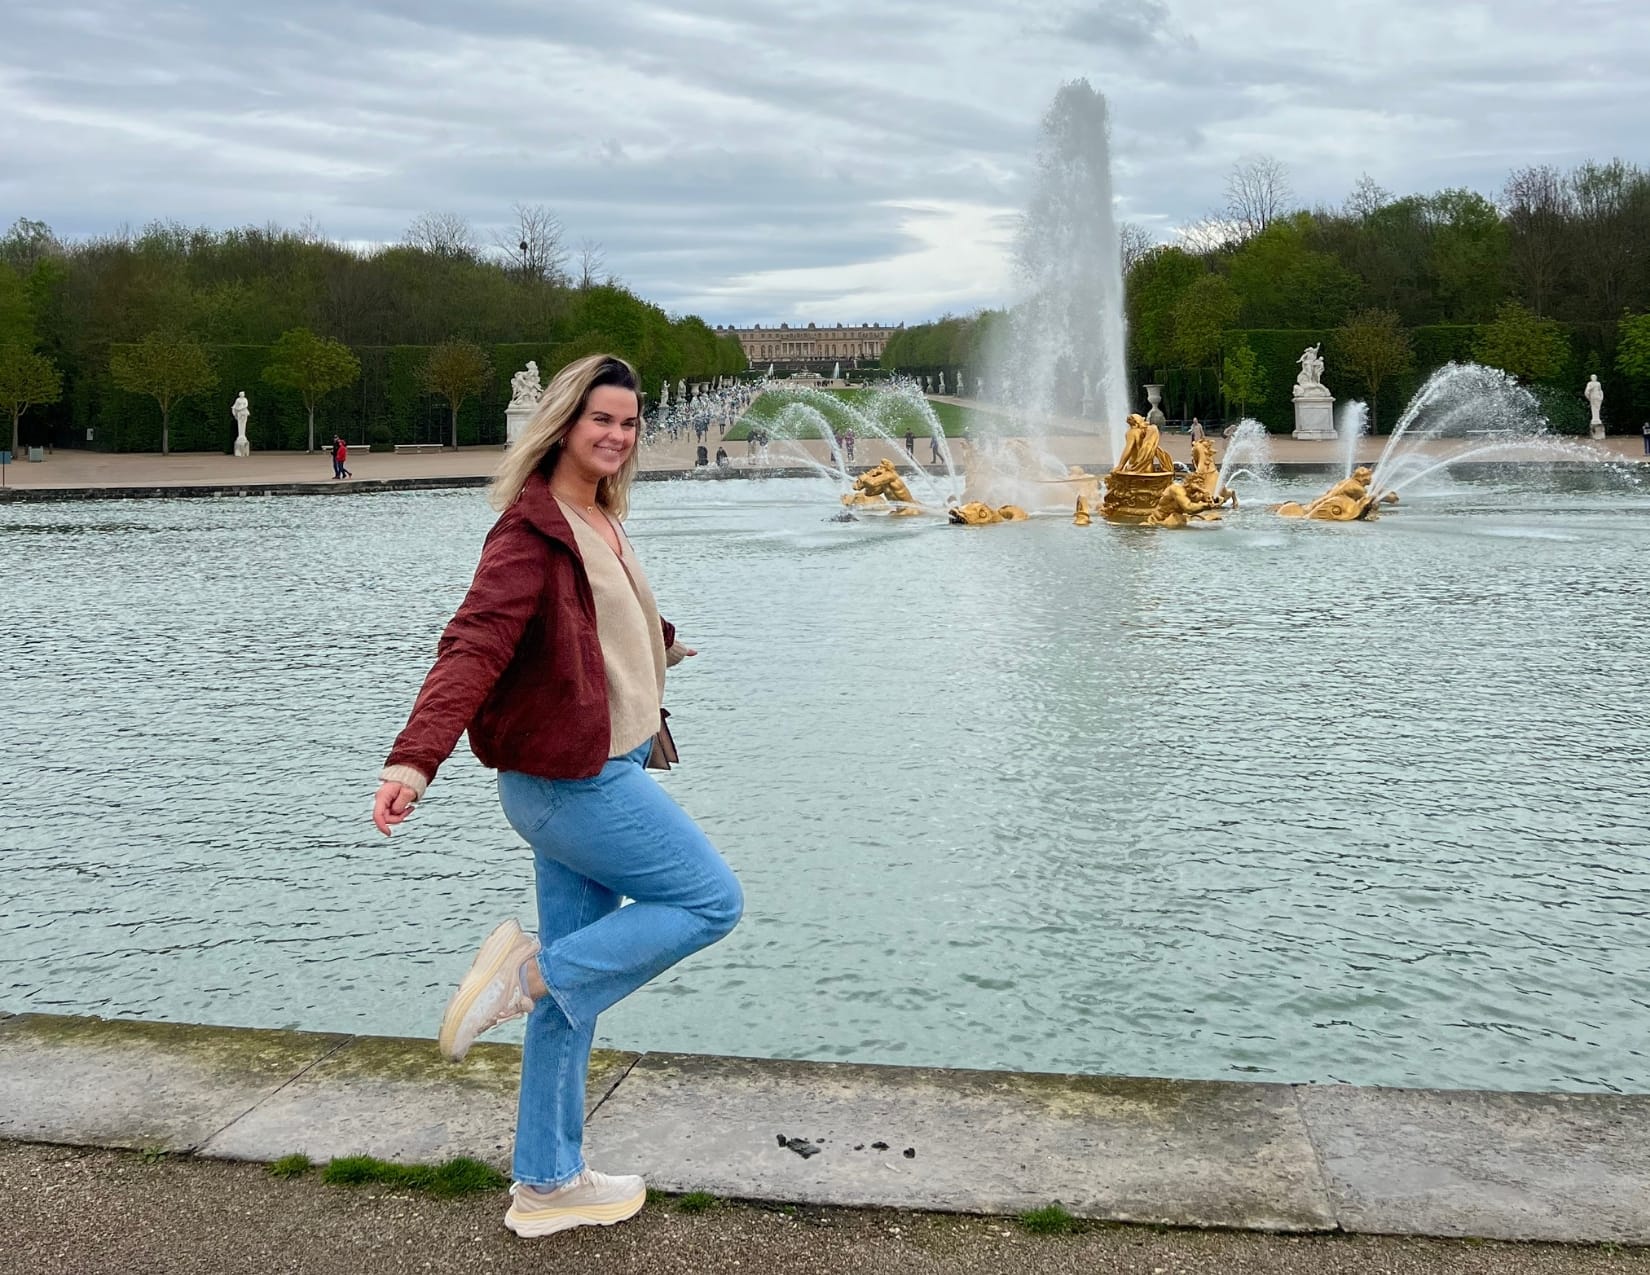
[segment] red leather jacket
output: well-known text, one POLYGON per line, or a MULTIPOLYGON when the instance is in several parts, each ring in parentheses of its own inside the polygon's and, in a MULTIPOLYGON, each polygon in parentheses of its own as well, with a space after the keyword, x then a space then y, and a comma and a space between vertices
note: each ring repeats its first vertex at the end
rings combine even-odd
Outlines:
MULTIPOLYGON (((610 745, 608 694, 592 590, 571 528, 541 474, 535 473, 489 532, 470 590, 439 640, 437 657, 385 765, 411 765, 432 779, 467 728, 473 753, 486 766, 554 779, 587 778, 596 775, 608 760, 610 745)), ((674 626, 661 621, 666 648, 674 643, 674 626)))

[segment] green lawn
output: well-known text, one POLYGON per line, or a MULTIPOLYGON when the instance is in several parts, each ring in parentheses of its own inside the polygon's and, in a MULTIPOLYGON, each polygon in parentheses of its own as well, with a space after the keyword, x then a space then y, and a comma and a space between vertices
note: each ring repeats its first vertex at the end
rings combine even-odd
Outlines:
MULTIPOLYGON (((831 420, 834 428, 846 429, 855 425, 854 419, 847 411, 833 411, 830 406, 822 406, 811 392, 806 394, 783 390, 768 390, 758 397, 739 422, 725 436, 730 442, 747 440, 750 426, 761 424, 773 426, 786 406, 793 402, 805 402, 816 407, 831 420)), ((883 407, 877 422, 897 438, 908 428, 921 440, 929 437, 929 427, 919 414, 888 396, 871 389, 835 389, 817 392, 861 410, 883 407)), ((947 437, 967 437, 973 430, 976 419, 984 415, 962 406, 929 402, 947 437)), ((793 434, 787 431, 787 436, 801 438, 819 438, 818 426, 803 426, 793 434)))

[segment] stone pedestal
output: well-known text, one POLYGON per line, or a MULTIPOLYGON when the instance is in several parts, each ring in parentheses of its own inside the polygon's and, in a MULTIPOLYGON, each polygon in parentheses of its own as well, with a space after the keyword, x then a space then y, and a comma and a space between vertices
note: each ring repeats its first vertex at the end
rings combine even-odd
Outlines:
POLYGON ((1605 426, 1599 422, 1595 422, 1589 424, 1589 434, 1591 439, 1596 440, 1603 440, 1606 436, 1605 426))
POLYGON ((1311 441, 1332 441, 1338 437, 1334 423, 1334 397, 1325 387, 1318 386, 1297 386, 1294 398, 1295 426, 1292 436, 1297 439, 1311 441))
POLYGON ((235 457, 244 458, 250 456, 250 447, 248 439, 244 435, 240 435, 235 441, 233 447, 233 453, 235 457))
POLYGON ((506 409, 506 446, 512 445, 517 441, 524 429, 527 422, 537 410, 537 404, 512 402, 506 409))

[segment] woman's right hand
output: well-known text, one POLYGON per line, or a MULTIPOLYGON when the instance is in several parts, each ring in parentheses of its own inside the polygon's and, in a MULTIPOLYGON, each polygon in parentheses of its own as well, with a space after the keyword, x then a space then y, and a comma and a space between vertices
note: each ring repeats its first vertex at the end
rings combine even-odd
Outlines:
POLYGON ((374 798, 373 822, 384 835, 389 836, 393 826, 402 823, 411 811, 417 799, 417 792, 407 785, 392 781, 385 781, 380 786, 374 798))

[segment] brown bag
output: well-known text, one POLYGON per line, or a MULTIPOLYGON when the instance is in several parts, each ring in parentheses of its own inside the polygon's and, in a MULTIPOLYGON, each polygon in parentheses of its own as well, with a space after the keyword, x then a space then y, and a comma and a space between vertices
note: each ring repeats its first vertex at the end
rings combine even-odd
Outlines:
POLYGON ((668 770, 679 761, 679 756, 668 725, 668 711, 661 710, 661 726, 652 742, 652 747, 644 765, 646 769, 668 770))

